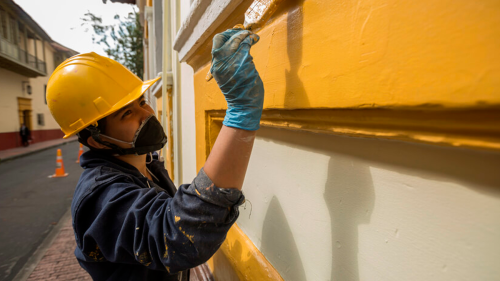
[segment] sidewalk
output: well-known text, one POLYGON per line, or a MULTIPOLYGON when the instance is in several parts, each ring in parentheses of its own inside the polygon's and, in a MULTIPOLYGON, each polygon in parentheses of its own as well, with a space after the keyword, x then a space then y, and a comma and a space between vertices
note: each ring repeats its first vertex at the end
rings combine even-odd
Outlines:
POLYGON ((86 271, 83 270, 78 263, 74 255, 74 252, 76 245, 71 222, 71 217, 65 219, 65 221, 59 221, 63 225, 54 241, 45 253, 43 257, 30 275, 27 281, 58 280, 64 281, 71 280, 91 280, 91 278, 86 271))
MULTIPOLYGON (((13 280, 17 281, 35 281, 56 280, 60 281, 77 280, 92 280, 89 274, 81 268, 74 255, 74 251, 76 247, 71 220, 71 216, 67 215, 59 223, 63 224, 61 230, 54 230, 59 233, 53 242, 47 239, 49 243, 52 243, 27 279, 22 277, 22 273, 13 280)), ((205 263, 191 270, 190 277, 190 281, 214 281, 210 269, 206 263, 205 263)))
POLYGON ((35 143, 27 147, 21 147, 5 150, 0 151, 0 163, 4 161, 10 160, 30 154, 43 150, 62 144, 78 140, 76 136, 75 137, 71 137, 67 139, 63 139, 61 138, 43 142, 35 143))

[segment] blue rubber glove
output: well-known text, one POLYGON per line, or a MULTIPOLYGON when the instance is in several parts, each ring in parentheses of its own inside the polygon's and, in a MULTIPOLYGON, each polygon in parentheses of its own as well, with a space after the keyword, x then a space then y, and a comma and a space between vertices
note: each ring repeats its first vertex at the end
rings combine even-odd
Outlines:
POLYGON ((247 30, 239 29, 230 29, 215 36, 213 40, 212 57, 212 66, 210 70, 213 76, 226 99, 228 106, 225 118, 223 122, 225 126, 238 128, 246 130, 255 130, 259 129, 260 119, 262 114, 264 93, 263 83, 254 65, 252 56, 249 53, 251 46, 259 41, 259 36, 247 30))

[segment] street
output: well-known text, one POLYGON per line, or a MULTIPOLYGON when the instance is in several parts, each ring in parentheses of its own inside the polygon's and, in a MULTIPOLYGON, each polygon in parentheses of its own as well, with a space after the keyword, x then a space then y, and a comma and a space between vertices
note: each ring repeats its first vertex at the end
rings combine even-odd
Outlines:
POLYGON ((69 208, 76 184, 82 171, 81 167, 75 162, 78 155, 78 142, 72 142, 22 157, 0 163, 0 281, 12 280, 48 234, 54 227, 69 208), (58 147, 62 150, 65 170, 69 175, 63 178, 47 178, 54 173, 56 164, 56 152, 58 147))

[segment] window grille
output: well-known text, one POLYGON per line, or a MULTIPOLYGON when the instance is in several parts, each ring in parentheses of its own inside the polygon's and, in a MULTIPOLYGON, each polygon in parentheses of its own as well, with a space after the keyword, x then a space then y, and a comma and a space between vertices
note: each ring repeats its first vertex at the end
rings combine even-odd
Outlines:
POLYGON ((17 39, 18 41, 18 29, 17 22, 14 18, 10 17, 9 16, 10 23, 9 21, 10 30, 10 34, 9 38, 10 42, 16 45, 18 44, 17 39))
POLYGON ((4 10, 0 9, 0 23, 1 27, 0 32, 1 37, 5 38, 6 40, 8 37, 7 19, 7 14, 4 10))

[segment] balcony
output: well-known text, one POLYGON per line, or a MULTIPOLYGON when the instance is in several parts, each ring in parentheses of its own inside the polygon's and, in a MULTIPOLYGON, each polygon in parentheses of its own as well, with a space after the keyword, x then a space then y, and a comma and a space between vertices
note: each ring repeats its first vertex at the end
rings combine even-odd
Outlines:
POLYGON ((4 68, 22 75, 33 78, 39 76, 47 76, 46 66, 45 62, 28 53, 17 45, 10 42, 1 37, 0 38, 0 67, 4 68))

